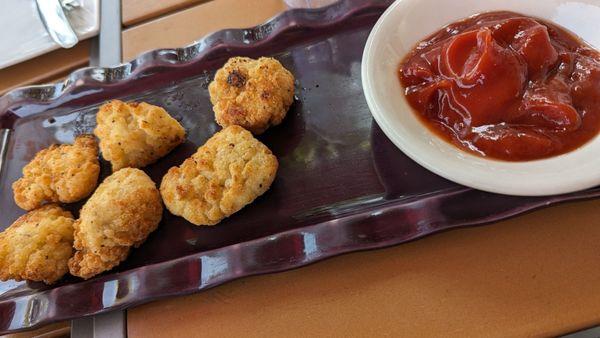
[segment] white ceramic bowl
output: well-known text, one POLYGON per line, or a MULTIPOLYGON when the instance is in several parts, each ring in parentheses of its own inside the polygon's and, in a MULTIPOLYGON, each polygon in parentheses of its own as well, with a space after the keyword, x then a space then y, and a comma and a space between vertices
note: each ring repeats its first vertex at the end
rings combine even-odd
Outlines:
POLYGON ((377 123, 394 144, 415 161, 436 174, 463 185, 486 191, 512 195, 535 196, 561 194, 585 189, 600 185, 600 136, 576 150, 563 155, 547 159, 527 162, 507 162, 488 159, 469 154, 444 141, 427 129, 417 117, 405 99, 397 74, 399 64, 405 55, 412 50, 417 43, 449 23, 483 12, 502 10, 512 11, 544 19, 558 24, 577 34, 595 48, 600 49, 600 1, 595 0, 396 0, 381 17, 371 32, 365 47, 362 63, 362 79, 364 92, 370 109, 377 123))

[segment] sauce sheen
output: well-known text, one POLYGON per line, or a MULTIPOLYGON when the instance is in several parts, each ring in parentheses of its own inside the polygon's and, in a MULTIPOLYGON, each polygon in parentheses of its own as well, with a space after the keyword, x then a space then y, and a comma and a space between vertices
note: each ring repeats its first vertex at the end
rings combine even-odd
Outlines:
POLYGON ((443 138, 461 148, 479 155, 507 161, 525 161, 546 158, 566 153, 581 146, 597 136, 600 129, 600 53, 557 25, 511 12, 491 12, 474 16, 447 26, 419 44, 402 62, 399 68, 399 76, 409 103, 428 127, 443 138))

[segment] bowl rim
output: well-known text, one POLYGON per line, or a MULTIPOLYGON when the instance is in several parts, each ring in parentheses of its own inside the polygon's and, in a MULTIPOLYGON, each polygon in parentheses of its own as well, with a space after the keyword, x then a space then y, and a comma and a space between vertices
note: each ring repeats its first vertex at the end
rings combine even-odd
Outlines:
MULTIPOLYGON (((480 190, 495 193, 519 196, 545 196, 569 193, 595 187, 600 184, 600 169, 595 173, 590 169, 589 175, 554 175, 552 184, 541 185, 528 182, 526 177, 532 175, 519 172, 523 181, 508 183, 496 179, 494 170, 490 170, 487 174, 476 175, 476 179, 450 171, 444 169, 445 154, 439 152, 439 159, 427 159, 399 134, 389 123, 387 117, 390 113, 380 106, 373 91, 374 75, 373 69, 375 56, 374 45, 378 39, 382 39, 382 28, 392 15, 405 0, 396 0, 381 16, 371 31, 364 48, 361 66, 361 75, 363 91, 372 116, 387 137, 405 154, 420 165, 434 173, 456 183, 480 190)), ((440 140, 448 146, 461 153, 461 157, 488 166, 499 166, 503 168, 517 171, 529 167, 547 164, 568 166, 573 164, 568 155, 580 152, 589 146, 600 143, 600 133, 595 137, 580 147, 570 152, 549 158, 530 161, 505 161, 474 155, 459 148, 444 140, 427 128, 420 120, 420 125, 436 139, 440 140)), ((466 161, 462 161, 463 169, 474 169, 466 161)), ((465 14, 465 19, 477 13, 465 14)), ((552 22, 562 27, 564 27, 552 20, 544 19, 552 22)), ((411 109, 410 114, 414 114, 416 119, 416 113, 411 109)), ((596 161, 600 164, 600 155, 596 161)), ((419 37, 418 41, 428 36, 419 37)), ((404 95, 401 100, 405 100, 404 95)), ((593 157, 590 161, 594 161, 593 157)))

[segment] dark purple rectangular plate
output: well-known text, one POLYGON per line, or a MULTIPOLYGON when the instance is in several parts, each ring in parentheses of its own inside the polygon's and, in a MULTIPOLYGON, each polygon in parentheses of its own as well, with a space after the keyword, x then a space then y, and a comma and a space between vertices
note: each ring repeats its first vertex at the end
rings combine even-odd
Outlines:
MULTIPOLYGON (((554 203, 600 196, 600 188, 568 195, 540 198, 520 198, 486 193, 459 186, 428 172, 401 153, 383 134, 371 117, 362 92, 360 74, 362 51, 371 27, 391 1, 363 0, 346 0, 323 9, 289 11, 254 29, 220 31, 187 48, 155 50, 142 55, 130 63, 111 69, 87 68, 76 71, 63 83, 17 89, 0 98, 0 127, 11 129, 0 185, 0 218, 4 229, 23 213, 13 202, 11 183, 17 179, 23 166, 41 149, 53 143, 71 142, 75 135, 93 131, 97 106, 110 98, 147 101, 164 107, 182 122, 188 133, 188 141, 159 162, 144 169, 158 183, 169 167, 179 164, 219 128, 214 122, 207 87, 215 71, 231 56, 274 56, 293 72, 297 79, 297 99, 283 124, 266 132, 260 139, 270 147, 280 160, 280 169, 271 189, 251 205, 214 227, 196 227, 166 212, 159 229, 117 269, 87 281, 69 277, 52 287, 38 283, 9 281, 0 284, 0 331, 6 332, 30 328, 49 323, 133 306, 163 297, 193 293, 240 277, 290 269, 346 252, 390 246, 447 229, 493 222, 554 203)), ((103 162, 103 178, 108 174, 108 166, 103 162)), ((76 214, 81 204, 69 206, 76 214)))

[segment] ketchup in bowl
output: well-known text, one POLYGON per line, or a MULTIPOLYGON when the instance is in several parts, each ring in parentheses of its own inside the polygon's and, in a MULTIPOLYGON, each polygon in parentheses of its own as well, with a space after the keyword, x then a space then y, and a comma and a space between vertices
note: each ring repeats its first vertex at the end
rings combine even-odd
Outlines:
POLYGON ((491 12, 471 17, 447 26, 422 42, 404 59, 399 68, 399 76, 409 103, 429 128, 448 141, 470 152, 500 160, 525 161, 551 157, 574 150, 597 136, 600 129, 600 53, 570 33, 553 24, 511 12, 491 12))

